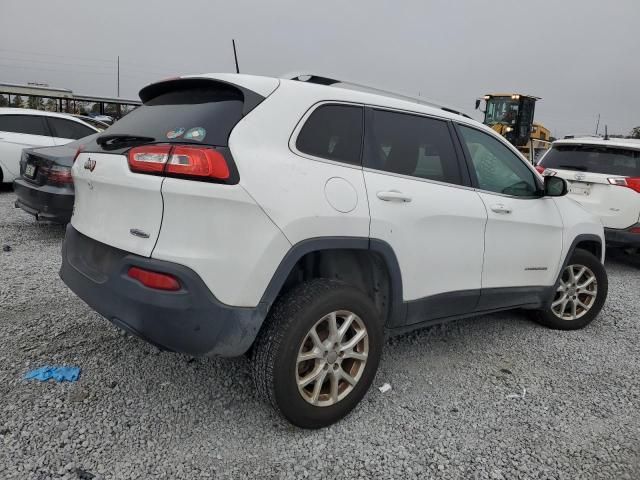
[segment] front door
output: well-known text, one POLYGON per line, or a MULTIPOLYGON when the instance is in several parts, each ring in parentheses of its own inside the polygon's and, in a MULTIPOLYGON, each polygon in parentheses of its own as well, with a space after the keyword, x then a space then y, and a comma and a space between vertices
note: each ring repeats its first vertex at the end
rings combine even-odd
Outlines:
POLYGON ((471 159, 472 173, 476 178, 478 194, 486 208, 488 218, 485 236, 484 264, 482 278, 483 293, 480 306, 487 309, 532 302, 532 295, 543 290, 538 288, 554 285, 557 267, 560 262, 563 227, 561 216, 553 199, 541 196, 542 183, 535 172, 522 159, 496 138, 477 129, 459 125, 459 130, 464 144, 471 159))

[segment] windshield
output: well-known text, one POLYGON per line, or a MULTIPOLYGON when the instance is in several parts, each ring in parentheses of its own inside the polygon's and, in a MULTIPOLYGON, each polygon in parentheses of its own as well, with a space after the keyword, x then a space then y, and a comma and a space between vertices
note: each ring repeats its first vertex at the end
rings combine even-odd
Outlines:
POLYGON ((503 123, 513 125, 516 123, 518 114, 519 101, 512 99, 509 97, 494 97, 487 100, 487 103, 484 123, 488 125, 493 125, 499 123, 503 123))
POLYGON ((546 168, 575 170, 579 171, 614 175, 636 177, 640 176, 640 151, 613 147, 589 145, 559 145, 554 147, 542 158, 540 165, 546 168))

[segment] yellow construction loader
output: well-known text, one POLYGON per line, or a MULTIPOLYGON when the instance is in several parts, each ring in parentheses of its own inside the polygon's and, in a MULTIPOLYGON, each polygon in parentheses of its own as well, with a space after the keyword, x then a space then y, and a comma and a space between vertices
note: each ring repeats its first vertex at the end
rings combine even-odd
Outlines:
POLYGON ((533 163, 545 151, 550 147, 550 131, 541 124, 534 122, 535 105, 538 97, 514 93, 505 94, 488 94, 476 100, 476 109, 479 109, 483 101, 485 102, 484 117, 483 123, 487 125, 503 136, 533 163))

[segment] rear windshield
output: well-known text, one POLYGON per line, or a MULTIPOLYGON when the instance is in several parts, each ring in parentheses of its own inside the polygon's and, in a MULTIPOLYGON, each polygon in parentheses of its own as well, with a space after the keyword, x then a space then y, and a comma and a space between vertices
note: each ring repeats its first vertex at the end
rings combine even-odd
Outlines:
POLYGON ((149 143, 191 143, 221 146, 227 146, 230 132, 243 116, 243 93, 236 88, 224 84, 211 82, 211 87, 204 86, 173 89, 152 98, 104 131, 102 135, 131 135, 150 138, 149 143))
POLYGON ((622 176, 640 176, 640 151, 603 146, 585 145, 560 145, 552 147, 539 163, 546 168, 564 169, 622 176))

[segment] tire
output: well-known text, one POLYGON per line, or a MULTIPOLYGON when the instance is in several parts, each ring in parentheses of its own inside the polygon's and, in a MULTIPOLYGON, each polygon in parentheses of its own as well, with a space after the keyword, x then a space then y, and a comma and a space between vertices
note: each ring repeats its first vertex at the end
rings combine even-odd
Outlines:
POLYGON ((252 375, 259 395, 268 400, 281 415, 293 424, 303 428, 320 428, 333 424, 348 414, 359 402, 368 390, 377 370, 383 344, 383 327, 380 315, 371 300, 361 291, 345 283, 327 279, 316 279, 298 286, 277 301, 257 338, 253 348, 252 375), (298 382, 313 377, 317 373, 320 379, 299 389, 298 382), (329 327, 332 318, 336 318, 336 336, 330 337, 329 327), (350 317, 349 327, 339 341, 340 328, 345 326, 350 317), (347 372, 356 383, 352 384, 339 376, 347 372), (314 358, 297 363, 300 353, 314 358), (348 349, 349 340, 356 343, 354 348, 348 349), (316 342, 312 341, 312 328, 316 333, 316 342), (341 348, 347 351, 338 356, 341 348), (360 359, 346 358, 359 355, 360 359), (331 337, 339 343, 332 344, 331 337), (319 384, 318 395, 315 387, 319 384))
POLYGON ((550 328, 564 330, 573 330, 580 329, 591 323, 600 312, 606 299, 608 291, 608 278, 605 268, 597 258, 588 251, 576 249, 570 258, 557 283, 557 288, 542 310, 535 312, 535 319, 541 324, 550 328), (574 312, 571 307, 576 303, 573 298, 589 308, 586 309, 577 304, 574 312), (574 292, 574 286, 584 285, 588 279, 590 283, 574 292), (572 281, 570 270, 573 266, 573 275, 578 281, 572 281), (563 299, 568 299, 563 311, 563 299), (584 267, 585 269, 582 274, 578 275, 584 267))

